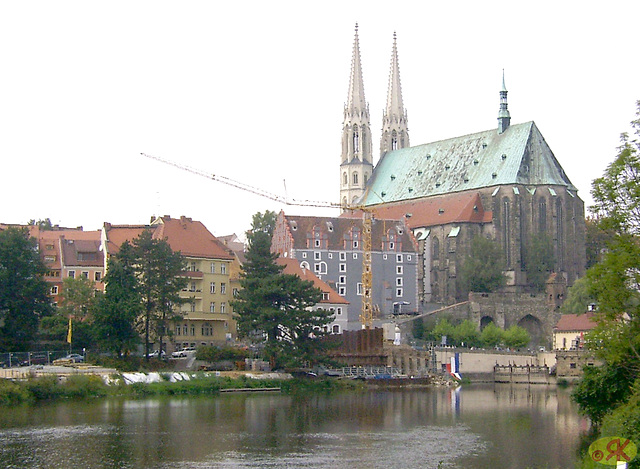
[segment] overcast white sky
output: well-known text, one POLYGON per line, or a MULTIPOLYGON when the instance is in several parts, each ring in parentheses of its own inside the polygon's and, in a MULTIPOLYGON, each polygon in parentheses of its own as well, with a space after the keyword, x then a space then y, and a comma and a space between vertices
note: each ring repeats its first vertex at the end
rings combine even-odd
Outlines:
POLYGON ((47 217, 60 225, 99 229, 103 223, 146 223, 152 215, 188 216, 201 221, 216 235, 243 234, 256 211, 285 209, 290 214, 333 214, 325 211, 284 206, 140 157, 142 151, 284 195, 284 180, 290 198, 337 201, 342 113, 347 94, 354 29, 358 21, 366 97, 370 108, 376 156, 387 87, 393 31, 397 32, 403 94, 413 145, 496 128, 501 74, 505 68, 512 124, 534 120, 582 197, 589 205, 591 181, 614 159, 621 132, 628 130, 640 95, 640 61, 638 57, 639 1, 458 1, 454 2, 242 1, 76 1, 2 1, 0 5, 0 222, 19 223, 47 217))

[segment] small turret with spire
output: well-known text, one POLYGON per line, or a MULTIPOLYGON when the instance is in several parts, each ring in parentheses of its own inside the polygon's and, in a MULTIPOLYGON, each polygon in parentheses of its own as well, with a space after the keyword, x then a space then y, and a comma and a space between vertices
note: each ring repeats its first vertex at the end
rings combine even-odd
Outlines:
POLYGON ((507 94, 508 92, 506 88, 504 74, 504 70, 503 68, 502 83, 502 88, 500 92, 500 106, 498 118, 498 133, 500 134, 504 132, 510 125, 510 114, 508 109, 507 94))
POLYGON ((380 150, 381 157, 387 152, 409 146, 408 123, 407 114, 403 105, 398 58, 396 33, 394 31, 393 38, 393 42, 386 108, 383 113, 383 120, 380 150))
POLYGON ((371 144, 371 135, 369 109, 365 99, 357 23, 356 22, 348 95, 344 110, 344 117, 342 137, 342 149, 340 171, 340 203, 344 205, 351 204, 362 195, 366 184, 373 171, 371 144))

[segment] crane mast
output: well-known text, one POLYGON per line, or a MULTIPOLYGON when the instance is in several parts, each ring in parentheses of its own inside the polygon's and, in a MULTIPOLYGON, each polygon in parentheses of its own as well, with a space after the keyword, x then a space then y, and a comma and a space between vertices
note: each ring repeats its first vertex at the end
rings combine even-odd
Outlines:
POLYGON ((217 174, 209 173, 156 156, 145 153, 139 153, 144 157, 149 158, 187 172, 218 182, 291 206, 299 206, 329 208, 341 208, 347 210, 358 210, 363 212, 363 232, 362 241, 363 249, 362 282, 363 292, 360 319, 363 329, 370 329, 373 324, 372 283, 372 210, 364 205, 343 205, 338 203, 319 201, 290 199, 217 174))

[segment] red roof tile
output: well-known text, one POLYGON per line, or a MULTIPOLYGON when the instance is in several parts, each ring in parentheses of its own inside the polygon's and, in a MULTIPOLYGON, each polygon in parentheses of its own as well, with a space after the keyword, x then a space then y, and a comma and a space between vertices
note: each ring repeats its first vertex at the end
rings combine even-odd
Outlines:
POLYGON ((594 313, 589 312, 582 314, 563 314, 554 329, 559 332, 566 331, 566 332, 581 331, 587 331, 596 327, 596 324, 594 320, 594 313))

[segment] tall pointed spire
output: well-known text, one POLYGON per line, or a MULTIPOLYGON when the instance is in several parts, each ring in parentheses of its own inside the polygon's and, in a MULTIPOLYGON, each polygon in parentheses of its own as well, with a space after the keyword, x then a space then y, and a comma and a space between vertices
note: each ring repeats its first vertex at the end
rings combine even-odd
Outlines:
POLYGON ((383 114, 383 120, 380 150, 382 156, 388 151, 407 147, 409 146, 408 123, 406 111, 403 105, 399 66, 396 34, 394 31, 392 52, 387 99, 387 104, 383 114))
POLYGON ((352 62, 347 105, 348 110, 352 112, 361 112, 367 110, 365 98, 361 63, 358 32, 358 25, 356 22, 355 29, 355 36, 354 40, 352 62))
POLYGON ((344 116, 342 138, 342 150, 340 170, 340 203, 344 205, 351 204, 363 195, 365 186, 373 170, 371 151, 371 136, 369 110, 365 99, 358 33, 358 26, 356 23, 348 95, 344 108, 344 116))
POLYGON ((507 94, 508 92, 506 88, 504 74, 504 70, 503 68, 502 84, 502 88, 500 92, 500 105, 498 119, 498 133, 500 134, 504 132, 510 125, 510 114, 508 110, 507 94))

